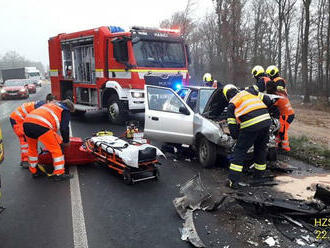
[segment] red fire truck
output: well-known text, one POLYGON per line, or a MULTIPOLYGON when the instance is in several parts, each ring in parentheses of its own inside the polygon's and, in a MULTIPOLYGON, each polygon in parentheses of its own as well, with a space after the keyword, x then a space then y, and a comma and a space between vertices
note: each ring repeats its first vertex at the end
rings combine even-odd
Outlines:
POLYGON ((137 112, 144 111, 144 85, 148 84, 172 87, 178 87, 188 82, 188 67, 189 59, 188 50, 182 38, 177 30, 134 27, 128 32, 119 27, 109 26, 105 26, 94 29, 66 34, 60 34, 49 39, 50 76, 52 92, 58 100, 69 98, 74 100, 76 111, 81 113, 97 110, 106 110, 110 120, 115 123, 119 123, 126 119, 129 112, 137 112))

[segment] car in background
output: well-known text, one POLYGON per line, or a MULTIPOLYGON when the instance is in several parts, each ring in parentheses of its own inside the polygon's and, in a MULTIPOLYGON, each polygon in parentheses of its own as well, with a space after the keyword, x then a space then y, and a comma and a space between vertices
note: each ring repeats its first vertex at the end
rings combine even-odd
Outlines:
POLYGON ((28 98, 29 96, 28 83, 23 79, 13 79, 5 81, 3 87, 1 88, 0 95, 1 99, 7 99, 28 98))
MULTIPOLYGON (((180 145, 189 145, 197 154, 200 162, 203 167, 209 167, 215 164, 217 155, 227 156, 232 152, 236 142, 229 134, 225 111, 228 104, 222 93, 222 89, 218 89, 207 87, 194 86, 184 87, 176 92, 169 88, 147 85, 145 87, 145 121, 144 134, 146 138, 166 143, 180 145)), ((277 119, 273 119, 273 124, 270 129, 270 141, 268 145, 269 154, 274 154, 276 144, 274 135, 279 128, 279 123, 277 119)), ((276 160, 276 154, 269 156, 271 160, 276 160)), ((253 148, 251 148, 248 153, 252 155, 253 148)))
POLYGON ((29 93, 29 94, 33 94, 36 93, 37 89, 36 91, 36 87, 37 87, 33 80, 25 80, 26 82, 29 93))

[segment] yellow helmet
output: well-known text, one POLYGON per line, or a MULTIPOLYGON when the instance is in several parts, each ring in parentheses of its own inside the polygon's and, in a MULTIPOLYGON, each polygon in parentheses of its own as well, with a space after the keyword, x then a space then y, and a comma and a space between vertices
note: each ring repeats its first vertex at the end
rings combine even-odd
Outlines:
POLYGON ((270 77, 274 77, 275 75, 279 73, 279 69, 274 65, 270 65, 272 66, 268 66, 266 70, 266 72, 270 77))
POLYGON ((265 72, 263 67, 259 65, 255 65, 257 66, 254 66, 251 72, 254 77, 260 76, 259 75, 264 73, 265 72))
POLYGON ((228 100, 227 94, 228 90, 233 89, 234 89, 238 90, 236 86, 232 84, 228 84, 226 85, 225 85, 223 89, 223 93, 226 99, 228 100))
POLYGON ((213 81, 212 76, 210 73, 205 73, 203 76, 203 81, 206 82, 212 82, 213 81))

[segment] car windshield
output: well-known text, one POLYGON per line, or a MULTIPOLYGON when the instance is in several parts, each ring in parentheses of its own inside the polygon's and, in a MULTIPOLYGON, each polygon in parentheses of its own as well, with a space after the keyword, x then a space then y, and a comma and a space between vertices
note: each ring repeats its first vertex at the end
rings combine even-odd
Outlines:
POLYGON ((6 86, 23 86, 27 84, 27 82, 23 81, 7 81, 3 84, 6 86))
POLYGON ((28 73, 30 77, 40 76, 39 72, 30 72, 32 73, 28 73))
POLYGON ((155 67, 176 68, 180 68, 185 67, 185 56, 183 47, 182 43, 175 42, 153 41, 147 41, 141 40, 133 45, 136 62, 137 66, 144 67, 155 67))
POLYGON ((199 113, 203 113, 206 105, 208 101, 215 89, 213 88, 209 88, 211 89, 202 89, 200 90, 199 107, 199 113))

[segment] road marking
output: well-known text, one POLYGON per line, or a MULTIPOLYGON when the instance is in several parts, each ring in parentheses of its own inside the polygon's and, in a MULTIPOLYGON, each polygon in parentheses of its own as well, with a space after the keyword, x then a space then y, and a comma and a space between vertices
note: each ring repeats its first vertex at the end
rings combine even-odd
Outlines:
MULTIPOLYGON (((81 196, 78 171, 76 166, 73 166, 69 168, 73 175, 73 177, 70 181, 71 204, 72 212, 73 237, 74 243, 74 248, 88 248, 88 242, 86 229, 84 216, 82 203, 81 196)), ((72 135, 71 122, 69 126, 70 134, 70 138, 72 135)))
POLYGON ((87 235, 84 216, 82 204, 80 188, 78 171, 76 166, 72 166, 69 170, 73 172, 73 177, 70 181, 71 202, 72 212, 73 235, 74 241, 74 248, 88 248, 88 244, 87 235))

